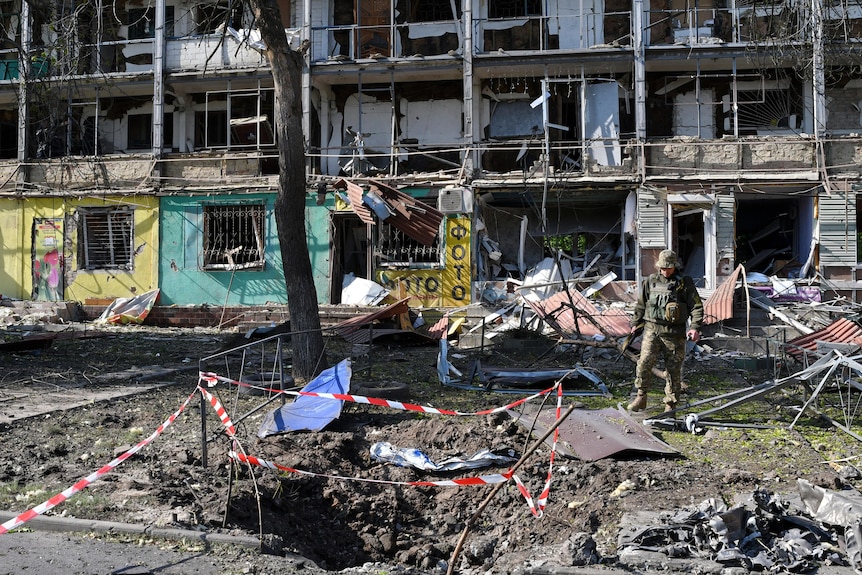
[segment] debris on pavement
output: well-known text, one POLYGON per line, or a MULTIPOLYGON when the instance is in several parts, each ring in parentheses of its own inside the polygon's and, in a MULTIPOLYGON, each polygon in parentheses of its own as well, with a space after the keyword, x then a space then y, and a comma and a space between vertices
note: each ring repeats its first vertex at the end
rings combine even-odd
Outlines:
POLYGON ((486 449, 481 450, 468 457, 451 457, 439 462, 433 461, 427 454, 416 448, 399 448, 388 442, 377 442, 371 446, 370 452, 372 459, 382 462, 395 464, 401 467, 412 467, 424 471, 453 471, 465 469, 477 469, 496 465, 501 466, 508 465, 518 460, 513 449, 503 448, 494 450, 486 449))
POLYGON ((638 550, 661 554, 669 558, 716 562, 724 567, 737 567, 750 571, 802 573, 812 571, 821 565, 852 566, 858 570, 862 565, 859 561, 859 493, 846 499, 828 490, 816 488, 804 480, 799 480, 799 487, 805 509, 799 508, 775 493, 761 489, 754 491, 748 500, 730 509, 716 499, 708 499, 693 508, 686 508, 660 513, 654 522, 644 524, 628 518, 628 525, 620 530, 618 540, 621 561, 633 564, 639 561, 638 550), (856 511, 849 501, 855 501, 856 511))

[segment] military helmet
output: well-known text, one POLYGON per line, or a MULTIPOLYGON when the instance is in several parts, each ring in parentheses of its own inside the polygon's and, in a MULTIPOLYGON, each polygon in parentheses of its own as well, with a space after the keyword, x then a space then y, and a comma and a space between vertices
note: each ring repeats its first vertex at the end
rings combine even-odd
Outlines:
POLYGON ((660 252, 656 267, 660 269, 663 268, 676 268, 678 265, 678 258, 676 253, 673 250, 667 249, 660 252))

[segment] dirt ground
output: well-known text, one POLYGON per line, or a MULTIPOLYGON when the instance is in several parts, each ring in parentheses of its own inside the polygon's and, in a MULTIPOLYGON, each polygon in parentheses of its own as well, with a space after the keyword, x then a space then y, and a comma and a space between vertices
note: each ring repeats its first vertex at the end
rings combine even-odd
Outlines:
MULTIPOLYGON (((235 443, 227 438, 213 408, 196 393, 198 366, 234 378, 237 362, 264 372, 273 360, 267 353, 198 361, 238 342, 237 335, 209 330, 172 330, 143 327, 116 327, 97 332, 88 326, 87 337, 58 337, 48 349, 1 354, 0 398, 0 509, 18 512, 33 507, 99 469, 153 433, 191 397, 182 414, 144 448, 47 514, 261 536, 268 554, 243 558, 244 573, 269 573, 280 555, 296 553, 326 571, 346 570, 368 564, 394 566, 419 573, 444 572, 464 529, 493 486, 416 487, 403 482, 435 481, 505 472, 506 466, 459 472, 425 472, 376 461, 369 454, 376 442, 420 449, 434 461, 471 455, 483 449, 522 455, 535 441, 505 413, 475 416, 443 416, 358 404, 346 404, 340 417, 320 432, 300 432, 257 439, 257 431, 265 414, 282 403, 223 383, 213 389, 238 429, 235 443), (301 473, 232 465, 226 454, 233 448, 301 473), (202 466, 202 408, 207 431, 207 467, 202 466)), ((789 430, 805 391, 793 386, 726 412, 729 426, 712 426, 697 434, 665 426, 652 427, 653 434, 680 452, 678 456, 631 453, 588 462, 557 456, 544 515, 538 519, 511 480, 491 499, 469 531, 455 567, 461 573, 510 573, 533 561, 553 562, 576 534, 587 534, 596 543, 596 559, 605 565, 615 565, 620 521, 629 511, 670 511, 712 498, 729 503, 758 489, 795 494, 798 477, 832 490, 862 486, 856 467, 859 442, 819 418, 806 414, 789 430)), ((521 395, 456 389, 439 383, 436 367, 437 347, 392 342, 358 347, 335 338, 327 339, 328 364, 352 357, 353 385, 405 392, 399 398, 414 404, 469 413, 504 406, 541 388, 527 389, 521 395)), ((453 361, 463 367, 480 358, 485 366, 587 366, 600 376, 613 397, 586 395, 564 398, 564 408, 574 401, 586 409, 612 407, 629 401, 634 365, 609 350, 557 348, 549 341, 453 353, 453 361)), ((728 357, 702 355, 686 360, 689 403, 766 381, 773 373, 738 369, 728 357)), ((536 501, 545 483, 551 451, 543 444, 517 472, 536 501)), ((660 393, 653 393, 647 417, 657 415, 660 393)), ((838 401, 824 392, 825 409, 838 401)))

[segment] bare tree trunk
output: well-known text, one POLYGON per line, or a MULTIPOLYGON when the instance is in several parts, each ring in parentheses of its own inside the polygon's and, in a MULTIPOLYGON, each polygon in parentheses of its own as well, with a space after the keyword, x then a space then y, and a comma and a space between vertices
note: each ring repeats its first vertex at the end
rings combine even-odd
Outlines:
POLYGON ((316 292, 306 238, 305 213, 306 188, 305 181, 305 141, 302 128, 302 107, 300 93, 303 54, 290 48, 276 0, 250 0, 262 39, 266 45, 266 55, 270 64, 274 80, 276 126, 279 155, 279 189, 275 205, 275 214, 282 257, 291 326, 294 375, 301 379, 310 379, 327 367, 316 292))

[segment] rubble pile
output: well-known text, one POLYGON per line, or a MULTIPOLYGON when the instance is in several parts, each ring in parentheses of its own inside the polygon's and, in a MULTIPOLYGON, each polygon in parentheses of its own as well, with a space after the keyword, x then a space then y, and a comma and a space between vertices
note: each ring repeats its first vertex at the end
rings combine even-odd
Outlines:
POLYGON ((618 541, 621 561, 630 564, 647 561, 650 553, 659 553, 669 558, 716 562, 724 567, 744 568, 750 571, 805 573, 822 566, 852 566, 858 573, 862 565, 860 550, 860 527, 862 523, 862 498, 854 490, 851 495, 827 490, 800 479, 798 485, 804 510, 780 496, 766 490, 758 489, 741 505, 730 509, 714 499, 709 499, 692 509, 681 509, 659 515, 658 521, 648 525, 631 525, 620 530, 618 541))

